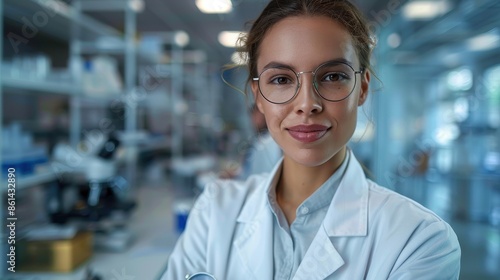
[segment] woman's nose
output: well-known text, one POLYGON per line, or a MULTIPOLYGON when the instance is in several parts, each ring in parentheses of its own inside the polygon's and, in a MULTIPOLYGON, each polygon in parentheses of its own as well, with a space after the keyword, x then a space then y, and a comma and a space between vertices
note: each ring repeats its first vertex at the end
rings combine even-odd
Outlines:
POLYGON ((300 114, 313 114, 321 112, 323 108, 322 99, 316 91, 314 87, 314 79, 312 74, 306 73, 301 73, 300 78, 301 81, 296 98, 294 101, 296 104, 296 112, 300 114))

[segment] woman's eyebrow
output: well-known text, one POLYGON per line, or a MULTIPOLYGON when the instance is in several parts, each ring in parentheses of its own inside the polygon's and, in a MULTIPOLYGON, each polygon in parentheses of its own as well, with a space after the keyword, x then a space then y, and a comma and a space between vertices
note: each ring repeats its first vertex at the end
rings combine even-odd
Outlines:
POLYGON ((289 65, 282 63, 274 61, 271 61, 263 67, 263 69, 276 68, 288 68, 293 69, 293 67, 289 65))
MULTIPOLYGON (((263 70, 271 68, 287 68, 296 70, 295 67, 292 66, 287 64, 275 61, 271 61, 263 67, 263 70)), ((323 64, 330 63, 344 63, 350 65, 348 66, 352 66, 352 62, 345 58, 336 58, 334 59, 325 61, 318 65, 318 66, 323 64)), ((310 70, 305 70, 308 71, 310 70)))
POLYGON ((327 61, 322 64, 327 63, 333 63, 335 62, 340 63, 344 63, 350 65, 348 66, 352 66, 352 62, 345 58, 337 58, 329 61, 327 61))

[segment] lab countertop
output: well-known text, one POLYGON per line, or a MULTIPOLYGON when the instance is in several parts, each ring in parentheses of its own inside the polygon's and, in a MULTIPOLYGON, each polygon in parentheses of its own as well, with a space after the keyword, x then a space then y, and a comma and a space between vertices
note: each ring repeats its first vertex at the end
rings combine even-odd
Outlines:
POLYGON ((130 279, 153 280, 159 279, 166 266, 169 255, 179 235, 173 229, 173 216, 172 207, 175 197, 166 182, 151 186, 151 185, 138 188, 136 194, 138 206, 132 215, 127 228, 133 233, 134 239, 130 247, 122 252, 107 252, 95 250, 91 259, 71 273, 35 273, 19 272, 6 274, 7 279, 18 280, 85 280, 86 269, 89 268, 104 280, 111 279, 130 279))

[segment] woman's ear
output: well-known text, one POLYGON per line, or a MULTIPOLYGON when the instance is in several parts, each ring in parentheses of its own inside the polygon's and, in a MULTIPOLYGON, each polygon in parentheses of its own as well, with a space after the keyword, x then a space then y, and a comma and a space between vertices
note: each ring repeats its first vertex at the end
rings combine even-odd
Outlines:
POLYGON ((361 77, 361 90, 358 101, 358 106, 359 106, 363 105, 366 100, 368 96, 369 90, 369 85, 371 77, 371 74, 369 70, 365 69, 362 74, 361 77))
POLYGON ((254 81, 251 81, 251 89, 253 94, 254 100, 255 103, 260 112, 263 114, 262 104, 262 100, 260 97, 259 91, 258 82, 254 81))

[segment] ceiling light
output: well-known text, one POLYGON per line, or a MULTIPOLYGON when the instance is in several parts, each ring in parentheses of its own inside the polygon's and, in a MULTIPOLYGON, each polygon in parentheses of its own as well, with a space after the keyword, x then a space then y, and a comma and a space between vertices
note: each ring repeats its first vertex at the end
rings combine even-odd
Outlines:
POLYGON ((396 33, 393 33, 388 36, 387 41, 388 45, 392 48, 396 48, 400 46, 401 42, 401 37, 400 35, 396 33))
POLYGON ((482 51, 492 49, 499 46, 500 44, 500 37, 498 33, 492 32, 487 32, 489 33, 484 33, 467 40, 466 44, 467 44, 468 49, 472 51, 482 51))
POLYGON ((182 31, 177 31, 174 36, 174 41, 178 46, 182 47, 186 46, 189 42, 189 36, 186 32, 182 31))
POLYGON ((138 12, 143 12, 145 7, 145 4, 143 0, 130 0, 129 3, 130 8, 134 11, 140 13, 138 12))
POLYGON ((404 17, 410 20, 429 20, 436 17, 444 14, 450 10, 450 6, 448 2, 443 0, 441 1, 417 0, 419 1, 412 1, 406 4, 403 8, 403 13, 404 17))
POLYGON ((226 47, 230 47, 232 48, 236 47, 236 44, 242 32, 238 31, 223 31, 219 33, 218 38, 219 43, 226 47))
POLYGON ((457 139, 460 135, 460 129, 457 125, 453 123, 449 123, 441 126, 437 128, 436 132, 435 130, 434 138, 437 143, 441 145, 449 145, 452 141, 457 139))
POLYGON ((447 87, 452 91, 466 91, 471 89, 473 85, 473 76, 472 71, 468 68, 462 68, 457 70, 449 72, 447 75, 447 87))
POLYGON ((228 13, 232 11, 232 2, 229 0, 196 0, 196 5, 201 12, 206 13, 216 13, 220 14, 224 13, 228 13))

